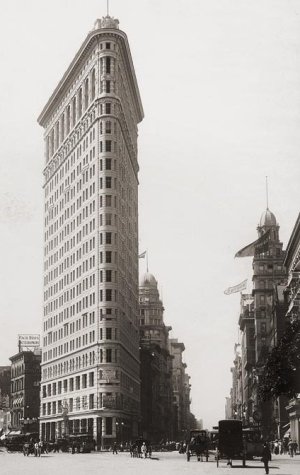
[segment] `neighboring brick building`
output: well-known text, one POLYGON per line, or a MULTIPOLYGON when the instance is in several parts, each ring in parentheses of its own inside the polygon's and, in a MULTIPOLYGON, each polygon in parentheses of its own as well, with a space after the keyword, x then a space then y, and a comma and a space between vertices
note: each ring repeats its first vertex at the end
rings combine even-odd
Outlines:
POLYGON ((24 432, 38 432, 38 420, 40 412, 40 390, 41 370, 40 366, 41 362, 41 350, 33 351, 22 351, 18 353, 10 358, 11 363, 11 423, 12 429, 24 432))
POLYGON ((6 433, 8 431, 10 424, 10 391, 11 371, 10 366, 0 366, 0 433, 2 432, 6 433))

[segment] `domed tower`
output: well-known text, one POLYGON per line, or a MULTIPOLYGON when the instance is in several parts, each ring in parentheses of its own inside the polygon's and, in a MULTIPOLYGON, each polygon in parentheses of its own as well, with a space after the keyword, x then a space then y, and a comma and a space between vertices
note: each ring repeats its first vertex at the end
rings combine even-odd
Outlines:
POLYGON ((259 237, 266 233, 266 232, 270 230, 270 240, 272 243, 279 242, 279 226, 276 220, 274 213, 272 213, 268 208, 262 213, 259 224, 257 228, 259 237))
POLYGON ((266 403, 260 404, 257 397, 257 390, 259 385, 260 369, 264 364, 271 348, 275 346, 279 337, 280 323, 279 318, 285 318, 281 315, 277 314, 276 305, 277 287, 285 278, 285 272, 283 264, 284 260, 284 252, 282 249, 282 244, 279 239, 279 226, 274 214, 267 208, 261 216, 257 229, 259 238, 269 231, 268 249, 257 248, 253 260, 253 279, 254 315, 254 339, 253 343, 255 355, 255 377, 253 377, 252 398, 255 407, 260 409, 262 414, 261 427, 264 437, 271 433, 275 413, 272 404, 266 403))
POLYGON ((154 276, 147 271, 140 280, 139 292, 140 324, 140 336, 141 340, 151 341, 156 343, 165 349, 168 347, 167 341, 168 339, 168 334, 171 328, 164 325, 163 317, 164 309, 162 301, 160 299, 157 282, 154 276))
POLYGON ((284 252, 282 249, 282 244, 279 239, 279 226, 274 214, 268 208, 262 213, 259 224, 257 228, 259 237, 269 232, 269 236, 268 249, 263 252, 256 252, 253 261, 253 283, 254 311, 256 322, 256 360, 260 360, 263 347, 265 352, 275 343, 271 337, 271 331, 274 325, 271 320, 272 315, 274 291, 279 283, 284 279, 285 275, 283 266, 284 252))

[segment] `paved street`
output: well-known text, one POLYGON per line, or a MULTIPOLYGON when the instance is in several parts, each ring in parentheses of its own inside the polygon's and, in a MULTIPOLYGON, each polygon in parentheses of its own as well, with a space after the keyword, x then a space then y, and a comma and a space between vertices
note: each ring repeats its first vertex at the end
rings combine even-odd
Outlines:
MULTIPOLYGON (((176 452, 166 453, 153 453, 153 459, 132 459, 128 453, 120 453, 116 456, 109 453, 75 454, 76 455, 62 453, 45 455, 40 458, 36 458, 32 456, 26 457, 19 453, 8 453, 0 450, 0 459, 1 475, 17 475, 21 474, 40 475, 80 475, 91 474, 116 475, 120 472, 124 475, 178 475, 192 474, 223 475, 234 474, 253 475, 264 474, 263 464, 258 461, 247 462, 247 466, 244 470, 238 461, 234 461, 235 468, 226 467, 226 462, 221 462, 220 467, 216 468, 216 464, 212 459, 208 462, 197 462, 193 457, 188 464, 184 455, 180 455, 176 452)), ((275 456, 270 465, 270 475, 300 475, 300 455, 292 459, 286 456, 275 456)))

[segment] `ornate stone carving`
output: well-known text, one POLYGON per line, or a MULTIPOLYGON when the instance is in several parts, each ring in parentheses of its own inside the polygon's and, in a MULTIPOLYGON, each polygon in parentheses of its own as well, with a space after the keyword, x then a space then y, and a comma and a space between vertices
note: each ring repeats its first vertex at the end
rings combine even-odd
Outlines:
POLYGON ((105 28, 113 28, 118 29, 119 27, 119 20, 109 16, 105 16, 107 17, 102 17, 102 19, 97 19, 94 25, 94 28, 95 30, 105 28))

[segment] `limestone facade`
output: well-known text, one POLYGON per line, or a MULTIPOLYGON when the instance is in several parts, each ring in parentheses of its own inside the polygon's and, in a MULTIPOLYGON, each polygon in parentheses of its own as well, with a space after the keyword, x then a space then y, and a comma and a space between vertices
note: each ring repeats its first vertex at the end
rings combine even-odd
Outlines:
POLYGON ((123 438, 128 439, 137 435, 140 406, 140 396, 138 312, 138 197, 137 126, 144 116, 127 37, 118 27, 118 21, 109 16, 96 21, 94 29, 89 33, 37 120, 45 130, 44 209, 44 295, 42 381, 40 431, 43 439, 50 440, 70 433, 87 432, 93 434, 98 446, 110 445, 117 437, 118 427, 123 427, 123 438))

